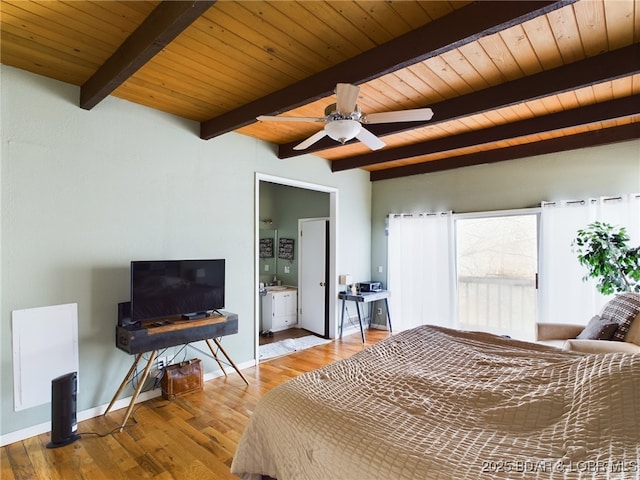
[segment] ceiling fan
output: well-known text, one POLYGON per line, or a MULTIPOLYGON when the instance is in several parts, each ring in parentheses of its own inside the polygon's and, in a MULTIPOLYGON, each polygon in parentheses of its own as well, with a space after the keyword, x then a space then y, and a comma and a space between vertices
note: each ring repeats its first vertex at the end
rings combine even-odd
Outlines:
POLYGON ((386 144, 362 125, 381 123, 416 121, 426 121, 432 119, 433 113, 430 108, 425 108, 386 112, 367 114, 363 114, 356 102, 359 92, 359 87, 351 84, 343 83, 338 83, 336 87, 336 103, 325 108, 325 117, 302 117, 272 116, 266 115, 256 117, 260 121, 288 121, 321 122, 325 123, 324 128, 294 147, 294 150, 304 150, 321 139, 327 136, 343 144, 351 139, 356 138, 373 150, 378 150, 386 144))

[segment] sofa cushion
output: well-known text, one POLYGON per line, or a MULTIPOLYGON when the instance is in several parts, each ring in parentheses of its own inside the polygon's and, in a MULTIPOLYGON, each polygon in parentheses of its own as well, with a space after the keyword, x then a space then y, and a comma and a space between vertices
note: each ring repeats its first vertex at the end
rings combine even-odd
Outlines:
POLYGON ((625 342, 633 343, 640 346, 640 313, 639 313, 632 322, 628 332, 625 338, 625 342))
POLYGON ((604 340, 609 340, 617 330, 618 324, 613 321, 607 321, 603 319, 598 315, 594 315, 582 332, 579 333, 576 338, 579 339, 604 340))
POLYGON ((536 343, 556 348, 561 349, 565 346, 566 340, 558 339, 553 339, 549 340, 536 340, 536 343))
POLYGON ((608 322, 614 322, 618 324, 617 328, 611 339, 619 341, 624 341, 626 335, 633 321, 640 311, 640 294, 636 293, 626 292, 617 295, 605 305, 600 314, 601 318, 608 322))

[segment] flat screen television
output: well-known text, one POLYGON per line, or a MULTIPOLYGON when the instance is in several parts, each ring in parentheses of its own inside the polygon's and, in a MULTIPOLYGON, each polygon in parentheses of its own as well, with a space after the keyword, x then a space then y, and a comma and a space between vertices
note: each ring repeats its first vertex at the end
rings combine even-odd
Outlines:
POLYGON ((225 259, 206 259, 204 260, 181 260, 131 261, 131 322, 173 317, 194 318, 225 307, 225 259))

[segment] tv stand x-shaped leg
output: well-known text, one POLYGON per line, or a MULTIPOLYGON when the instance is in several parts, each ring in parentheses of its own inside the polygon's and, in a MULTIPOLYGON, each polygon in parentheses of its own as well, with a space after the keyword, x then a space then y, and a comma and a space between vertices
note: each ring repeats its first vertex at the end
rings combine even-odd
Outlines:
MULTIPOLYGON (((152 366, 157 356, 158 350, 152 351, 129 404, 119 430, 121 432, 124 428, 131 414, 137 399, 140 394, 144 384, 148 377, 152 366)), ((248 381, 236 364, 222 346, 220 342, 216 337, 212 339, 207 339, 206 342, 214 358, 225 376, 227 376, 227 372, 222 364, 214 347, 213 342, 246 384, 249 385, 248 381)), ((139 352, 136 356, 132 365, 117 391, 104 413, 105 416, 109 412, 129 381, 130 381, 143 354, 139 352)))
MULTIPOLYGON (((157 352, 155 349, 151 354, 129 404, 120 428, 119 431, 122 432, 130 416, 136 401, 150 372, 152 366, 157 356, 157 352)), ((122 392, 126 385, 130 380, 134 373, 138 364, 144 354, 138 353, 129 371, 125 377, 116 393, 104 413, 105 416, 111 409, 115 402, 122 392)))
POLYGON ((224 375, 227 376, 227 374, 211 342, 211 341, 215 342, 216 345, 220 351, 225 357, 231 365, 240 376, 247 385, 249 385, 249 382, 222 346, 217 338, 214 338, 211 340, 207 339, 206 342, 214 358, 218 364, 224 375))

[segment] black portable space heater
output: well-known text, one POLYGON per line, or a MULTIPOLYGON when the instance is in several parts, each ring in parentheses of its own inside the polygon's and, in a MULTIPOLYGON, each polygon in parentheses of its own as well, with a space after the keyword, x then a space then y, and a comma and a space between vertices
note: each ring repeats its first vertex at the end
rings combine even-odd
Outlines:
POLYGON ((58 377, 52 380, 52 419, 51 442, 47 443, 47 448, 58 448, 73 443, 81 437, 77 433, 76 403, 77 399, 77 372, 73 372, 58 377))

